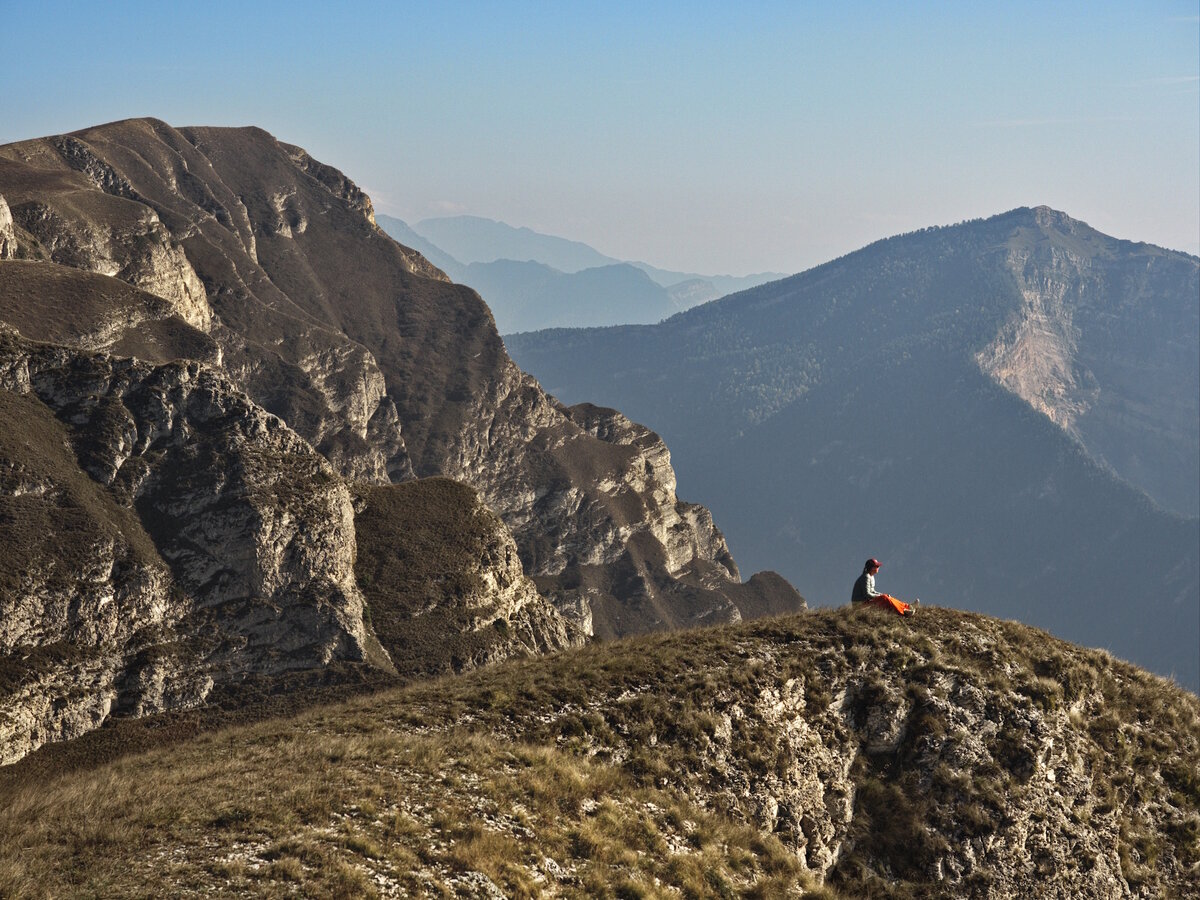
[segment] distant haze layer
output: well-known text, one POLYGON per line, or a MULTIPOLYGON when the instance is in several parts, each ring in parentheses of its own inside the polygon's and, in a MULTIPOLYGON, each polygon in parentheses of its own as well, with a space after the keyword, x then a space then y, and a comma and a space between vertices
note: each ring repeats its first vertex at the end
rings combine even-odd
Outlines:
POLYGON ((376 220, 395 240, 422 253, 455 281, 475 288, 490 306, 502 334, 552 327, 581 327, 655 323, 676 312, 728 294, 783 277, 781 273, 761 273, 742 277, 665 271, 642 262, 625 262, 608 257, 583 243, 477 217, 465 216, 430 219, 413 226, 381 213, 376 220))

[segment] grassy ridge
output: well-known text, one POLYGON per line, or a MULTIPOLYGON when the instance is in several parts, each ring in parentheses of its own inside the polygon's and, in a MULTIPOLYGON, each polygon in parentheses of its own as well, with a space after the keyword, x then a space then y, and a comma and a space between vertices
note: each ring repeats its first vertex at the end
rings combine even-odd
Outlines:
POLYGON ((0 816, 0 895, 8 897, 189 895, 211 892, 243 896, 359 897, 384 895, 483 896, 489 882, 513 898, 537 896, 543 889, 578 897, 777 896, 799 891, 800 867, 779 841, 692 805, 675 793, 641 787, 622 769, 549 747, 496 740, 480 733, 403 734, 386 726, 377 701, 311 713, 294 720, 213 733, 181 746, 137 756, 15 793, 0 816))
POLYGON ((489 882, 510 896, 833 896, 987 896, 1015 885, 1042 883, 1062 897, 1103 869, 1134 893, 1187 894, 1200 864, 1200 699, 1101 651, 1081 649, 1019 624, 934 608, 909 621, 874 610, 828 610, 728 627, 644 637, 500 665, 326 704, 296 716, 213 733, 97 766, 0 788, 0 896, 141 895, 150 890, 274 896, 487 895, 489 882), (840 850, 820 889, 806 879, 815 828, 784 816, 789 791, 802 784, 818 750, 846 763, 853 815, 834 839, 840 850), (1062 856, 1031 876, 1011 854, 1044 838, 1062 856), (766 790, 780 799, 780 814, 772 826, 756 802, 766 790), (994 848, 961 872, 964 848, 994 848))

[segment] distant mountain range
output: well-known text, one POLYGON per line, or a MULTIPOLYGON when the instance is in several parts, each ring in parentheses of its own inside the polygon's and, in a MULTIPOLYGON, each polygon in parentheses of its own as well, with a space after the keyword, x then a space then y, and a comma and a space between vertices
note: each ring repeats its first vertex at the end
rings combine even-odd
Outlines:
POLYGON ((424 219, 414 225, 414 230, 464 264, 508 259, 517 261, 536 260, 568 274, 587 268, 610 265, 621 261, 600 253, 584 243, 536 232, 526 227, 515 227, 479 216, 459 216, 424 219))
POLYGON ((747 276, 705 275, 669 271, 640 262, 626 262, 605 255, 586 244, 482 218, 467 216, 426 219, 412 226, 399 219, 381 214, 376 217, 380 227, 402 244, 419 252, 456 282, 477 289, 492 310, 501 334, 555 327, 585 327, 621 324, 653 324, 675 313, 719 297, 784 277, 781 273, 761 273, 747 276))
POLYGON ((615 323, 646 324, 660 321, 679 311, 668 290, 653 282, 644 271, 628 264, 616 264, 584 269, 568 275, 537 261, 519 262, 506 259, 487 263, 471 263, 462 274, 461 281, 477 290, 486 300, 496 316, 498 327, 507 333, 536 330, 548 327, 586 327, 607 325, 615 323))
POLYGON ((692 309, 655 326, 549 331, 507 338, 512 357, 558 398, 614 404, 665 436, 683 488, 712 507, 738 556, 756 566, 768 560, 818 605, 841 604, 867 556, 883 558, 881 589, 1034 623, 1080 643, 1110 648, 1195 689, 1200 680, 1200 518, 1200 259, 1108 237, 1059 212, 1041 207, 891 238, 802 274, 692 309))

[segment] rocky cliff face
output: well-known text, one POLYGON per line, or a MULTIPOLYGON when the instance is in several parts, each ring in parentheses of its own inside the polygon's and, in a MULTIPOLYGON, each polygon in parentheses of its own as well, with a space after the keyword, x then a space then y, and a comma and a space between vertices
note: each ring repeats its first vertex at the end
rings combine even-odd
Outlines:
POLYGON ((13 259, 17 251, 17 242, 13 219, 9 207, 1 194, 0 197, 0 260, 13 259))
POLYGON ((177 358, 190 358, 218 368, 222 361, 222 349, 212 338, 183 319, 171 303, 117 279, 41 261, 15 260, 0 268, 0 320, 31 339, 86 350, 133 357, 162 364, 177 358))
MULTIPOLYGON (((21 416, 12 417, 13 511, 41 496, 48 544, 20 537, 37 575, 6 594, 9 659, 32 652, 45 666, 13 662, 11 692, 22 720, 8 734, 9 760, 48 738, 75 735, 114 711, 141 713, 199 702, 215 686, 343 661, 392 665, 368 624, 354 572, 356 536, 349 484, 384 485, 437 474, 469 483, 504 522, 473 530, 480 555, 447 554, 447 573, 427 573, 430 583, 461 575, 475 587, 434 605, 449 631, 416 656, 396 642, 413 672, 455 668, 576 643, 584 627, 606 636, 801 607, 804 601, 776 575, 743 583, 707 511, 677 499, 668 455, 657 437, 609 411, 564 409, 510 362, 483 301, 377 230, 369 198, 342 174, 257 129, 175 129, 155 120, 132 120, 79 133, 0 147, 0 317, 6 325, 5 400, 35 408, 60 467, 41 494, 31 492, 21 416), (69 475, 88 504, 80 526, 88 537, 66 562, 53 563, 49 547, 65 541, 55 486, 69 475), (577 623, 569 626, 517 570, 522 565, 577 623), (72 694, 75 674, 103 687, 72 694)), ((451 505, 466 523, 486 520, 476 501, 451 505)))
POLYGON ((71 737, 100 723, 110 711, 141 714, 201 701, 214 684, 326 665, 334 660, 363 661, 370 645, 354 573, 353 510, 348 490, 319 455, 275 417, 256 407, 222 376, 192 361, 162 365, 25 342, 8 332, 0 349, 0 386, 11 409, 5 519, 11 529, 6 547, 18 569, 10 574, 0 639, 14 673, 15 720, 3 742, 6 762, 53 737, 71 737), (38 440, 15 414, 22 408, 37 425, 38 440), (91 682, 91 690, 80 689, 77 675, 91 682))
MULTIPOLYGON (((6 189, 28 241, 27 253, 148 285, 172 279, 176 287, 152 291, 172 298, 181 317, 206 331, 220 345, 225 371, 264 408, 278 415, 351 479, 383 483, 420 475, 446 475, 473 484, 513 530, 530 573, 555 576, 629 556, 636 567, 671 578, 693 563, 711 574, 724 568, 724 589, 737 593, 738 580, 723 540, 705 513, 677 501, 670 469, 651 459, 633 461, 634 440, 619 448, 589 434, 509 361, 487 308, 471 290, 452 285, 417 253, 398 246, 375 227, 369 199, 343 174, 257 129, 175 129, 154 120, 135 120, 64 136, 0 149, 0 189, 6 189), (189 271, 202 283, 213 318, 206 321, 184 301, 195 294, 189 271), (636 503, 656 525, 643 528, 630 519, 630 485, 640 484, 636 503), (596 485, 612 479, 614 467, 632 469, 614 498, 596 485)), ((630 615, 622 632, 682 623, 679 612, 667 605, 651 616, 630 615)), ((628 598, 619 590, 596 595, 608 622, 628 598)), ((639 577, 635 592, 657 603, 658 577, 639 577)), ((716 594, 710 612, 725 620, 737 615, 736 605, 716 594)), ((795 608, 801 600, 778 593, 780 608, 795 608)), ((704 603, 694 591, 689 604, 704 603)))
POLYGON ((1114 241, 1062 213, 1043 207, 1028 212, 1028 221, 1012 229, 1001 252, 1004 266, 1013 276, 1020 298, 991 342, 975 356, 981 370, 1074 436, 1097 458, 1146 491, 1163 507, 1194 517, 1200 509, 1200 477, 1193 462, 1200 450, 1200 398, 1179 386, 1200 378, 1195 346, 1200 330, 1200 311, 1193 300, 1200 292, 1200 268, 1195 261, 1157 248, 1114 241))
POLYGON ((179 245, 170 235, 154 211, 145 205, 127 180, 91 151, 86 144, 72 137, 59 137, 38 148, 39 154, 80 174, 82 180, 110 199, 98 209, 90 196, 62 197, 47 203, 32 198, 20 204, 14 221, 29 235, 37 249, 55 263, 116 277, 169 301, 184 320, 202 329, 210 325, 211 315, 203 285, 179 245))

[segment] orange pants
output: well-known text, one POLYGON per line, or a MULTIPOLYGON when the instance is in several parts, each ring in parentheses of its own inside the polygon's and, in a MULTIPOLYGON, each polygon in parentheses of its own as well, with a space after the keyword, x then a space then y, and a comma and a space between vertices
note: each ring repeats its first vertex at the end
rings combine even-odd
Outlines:
POLYGON ((905 615, 911 606, 911 605, 888 595, 884 594, 874 598, 866 602, 885 609, 891 608, 900 615, 905 615))

